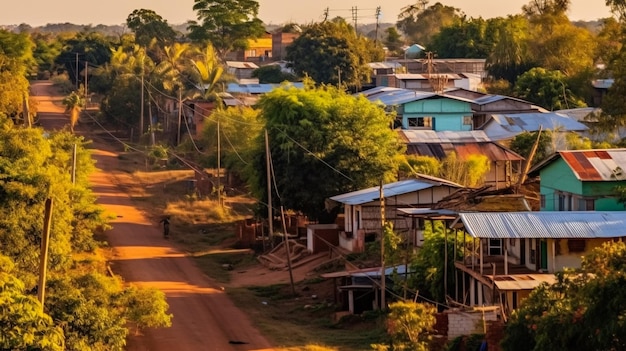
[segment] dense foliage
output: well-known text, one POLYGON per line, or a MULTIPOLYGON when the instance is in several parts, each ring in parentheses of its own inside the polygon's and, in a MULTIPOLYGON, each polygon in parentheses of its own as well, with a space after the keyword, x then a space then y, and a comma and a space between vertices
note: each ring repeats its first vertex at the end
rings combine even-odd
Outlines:
POLYGON ((626 245, 622 242, 609 242, 595 249, 582 259, 582 265, 580 270, 560 272, 557 276, 559 282, 550 286, 544 285, 533 291, 522 307, 515 311, 508 322, 502 346, 506 351, 527 350, 618 350, 626 348, 626 324, 624 320, 626 301, 623 291, 626 283, 626 245))

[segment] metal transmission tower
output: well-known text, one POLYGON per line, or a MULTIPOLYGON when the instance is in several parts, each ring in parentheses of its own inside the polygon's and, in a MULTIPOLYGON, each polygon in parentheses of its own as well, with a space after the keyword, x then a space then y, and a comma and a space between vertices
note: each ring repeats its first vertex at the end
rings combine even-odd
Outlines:
POLYGON ((379 22, 381 12, 381 8, 379 5, 376 9, 376 15, 375 13, 376 22, 375 33, 375 37, 374 42, 376 43, 378 42, 378 38, 379 22))
POLYGON ((359 9, 355 6, 351 8, 352 14, 352 16, 354 24, 355 33, 358 33, 357 26, 358 10, 359 9))

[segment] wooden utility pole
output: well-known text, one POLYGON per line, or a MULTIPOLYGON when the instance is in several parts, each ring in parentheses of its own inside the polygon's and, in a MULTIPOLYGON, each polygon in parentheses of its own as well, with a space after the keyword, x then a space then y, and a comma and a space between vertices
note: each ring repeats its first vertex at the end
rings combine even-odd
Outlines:
POLYGON ((23 94, 23 115, 25 120, 25 124, 30 128, 32 127, 31 119, 30 116, 28 100, 26 94, 23 94))
POLYGON ((374 39, 375 44, 378 43, 378 38, 379 22, 381 10, 381 8, 379 5, 376 9, 376 13, 375 15, 376 19, 375 36, 375 41, 374 39))
POLYGON ((292 269, 290 253, 290 249, 285 219, 284 210, 283 206, 281 204, 281 216, 284 235, 283 237, 286 254, 289 273, 290 278, 290 282, 292 291, 292 295, 295 297, 296 295, 293 276, 292 269))
POLYGON ((221 190, 221 162, 220 135, 220 121, 218 116, 217 125, 217 191, 218 203, 221 207, 222 205, 221 190))
POLYGON ((45 290, 46 278, 49 240, 51 219, 53 200, 50 198, 46 200, 45 204, 44 223, 42 237, 40 259, 40 267, 38 287, 38 299, 41 305, 43 310, 45 294, 45 290))
POLYGON ((179 100, 178 105, 179 103, 178 110, 178 119, 177 132, 176 145, 179 145, 180 143, 181 124, 182 118, 182 89, 179 89, 179 100))
POLYGON ((139 139, 140 141, 143 134, 144 114, 144 64, 143 59, 142 57, 142 61, 141 82, 141 95, 140 114, 140 118, 139 135, 139 139))
POLYGON ((72 162, 72 167, 71 180, 73 185, 75 184, 76 176, 77 149, 77 145, 75 144, 73 145, 72 162))
MULTIPOLYGON (((88 61, 85 61, 85 68, 84 75, 85 73, 84 83, 84 87, 85 103, 86 105, 87 101, 88 91, 88 61)), ((87 107, 85 104, 85 109, 87 107)))
POLYGON ((266 159, 266 172, 267 180, 268 210, 268 222, 269 230, 268 234, 269 238, 273 238, 273 228, 272 197, 271 174, 271 157, 269 145, 269 139, 267 129, 265 129, 265 137, 266 159))
POLYGON ((76 91, 78 91, 79 83, 78 85, 79 79, 79 60, 78 58, 79 54, 77 51, 75 54, 76 59, 75 70, 75 85, 76 91))
POLYGON ((517 193, 525 181, 528 172, 532 163, 532 159, 533 159, 538 148, 543 127, 541 124, 539 130, 537 134, 537 138, 531 149, 531 150, 526 161, 518 182, 516 186, 515 192, 517 193))
POLYGON ((380 273, 381 277, 380 287, 381 291, 381 307, 380 305, 381 310, 386 310, 385 293, 386 286, 385 262, 384 258, 385 252, 385 229, 386 225, 385 216, 385 201, 383 187, 383 182, 381 178, 380 185, 379 194, 381 221, 381 236, 380 240, 381 252, 381 269, 380 273))

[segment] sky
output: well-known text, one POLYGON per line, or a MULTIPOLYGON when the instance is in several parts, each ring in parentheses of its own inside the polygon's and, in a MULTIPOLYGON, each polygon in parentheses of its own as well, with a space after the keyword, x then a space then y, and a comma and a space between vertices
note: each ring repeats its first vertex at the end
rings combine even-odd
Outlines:
MULTIPOLYGON (((52 23, 69 23, 85 25, 106 25, 123 24, 128 16, 133 10, 142 8, 153 10, 171 24, 180 24, 196 19, 193 9, 194 0, 49 0, 11 0, 11 5, 3 6, 0 12, 0 25, 9 25, 25 23, 34 27, 52 23)), ((329 9, 329 18, 340 16, 353 21, 352 9, 356 7, 357 23, 375 23, 376 8, 380 6, 381 10, 380 23, 395 23, 402 8, 406 6, 416 4, 417 0, 319 0, 315 1, 299 0, 256 0, 260 3, 259 17, 264 23, 277 25, 292 22, 301 24, 321 21, 324 17, 325 9, 329 9)), ((478 17, 489 18, 520 13, 522 5, 527 4, 530 0, 439 0, 443 4, 461 9, 468 17, 478 17)), ((610 12, 604 0, 573 0, 568 16, 572 20, 594 20, 610 16, 610 12)), ((437 1, 431 0, 428 5, 434 5, 437 1)))

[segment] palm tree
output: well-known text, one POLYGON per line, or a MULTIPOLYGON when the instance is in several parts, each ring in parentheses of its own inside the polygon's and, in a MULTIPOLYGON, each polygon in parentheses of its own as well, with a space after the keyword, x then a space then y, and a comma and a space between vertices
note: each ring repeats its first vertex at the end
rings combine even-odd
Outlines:
POLYGON ((74 132, 74 128, 78 121, 80 114, 81 109, 85 106, 85 98, 80 92, 74 91, 72 93, 64 98, 62 102, 65 107, 66 105, 66 113, 69 113, 70 117, 70 129, 73 134, 74 132))

